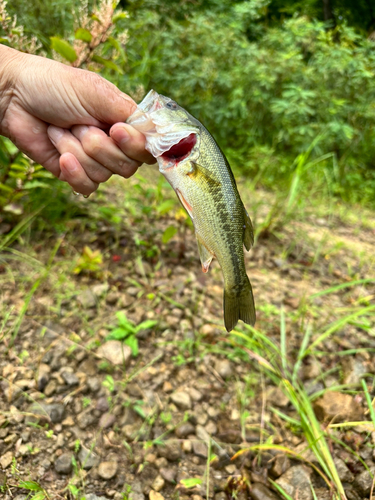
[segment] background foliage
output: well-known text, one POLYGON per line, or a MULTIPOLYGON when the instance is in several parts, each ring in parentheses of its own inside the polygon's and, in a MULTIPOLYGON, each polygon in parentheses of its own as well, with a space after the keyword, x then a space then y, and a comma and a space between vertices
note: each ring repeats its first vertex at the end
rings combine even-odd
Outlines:
MULTIPOLYGON (((295 178, 300 158, 308 152, 310 162, 307 168, 298 171, 300 185, 310 196, 335 195, 347 201, 373 204, 375 191, 375 68, 374 15, 368 2, 316 0, 297 1, 261 0, 238 1, 200 0, 193 3, 176 0, 165 2, 158 0, 124 0, 117 6, 106 0, 98 3, 73 0, 47 0, 42 3, 29 0, 14 0, 8 5, 1 3, 0 21, 0 41, 21 50, 59 59, 65 63, 99 72, 139 101, 151 87, 175 99, 200 119, 212 132, 238 172, 254 180, 254 184, 278 191, 288 189, 295 178)), ((0 206, 3 220, 36 209, 58 195, 64 199, 68 190, 37 165, 32 164, 6 140, 0 139, 0 206)))

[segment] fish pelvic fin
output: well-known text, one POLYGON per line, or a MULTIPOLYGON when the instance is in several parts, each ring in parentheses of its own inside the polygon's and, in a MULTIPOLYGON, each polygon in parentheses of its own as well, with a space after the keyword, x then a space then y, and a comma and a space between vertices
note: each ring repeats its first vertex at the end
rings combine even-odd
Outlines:
POLYGON ((246 207, 243 207, 244 219, 244 231, 243 242, 245 247, 248 252, 252 246, 254 242, 254 236, 252 223, 250 218, 245 208, 246 207))
POLYGON ((209 267, 214 256, 212 252, 209 251, 200 239, 196 233, 196 235, 197 241, 199 254, 202 266, 202 272, 207 273, 209 269, 209 267))
POLYGON ((248 280, 246 286, 241 288, 239 293, 232 289, 224 288, 224 321, 226 330, 229 332, 235 328, 239 319, 248 324, 253 326, 256 320, 255 305, 250 281, 248 280))

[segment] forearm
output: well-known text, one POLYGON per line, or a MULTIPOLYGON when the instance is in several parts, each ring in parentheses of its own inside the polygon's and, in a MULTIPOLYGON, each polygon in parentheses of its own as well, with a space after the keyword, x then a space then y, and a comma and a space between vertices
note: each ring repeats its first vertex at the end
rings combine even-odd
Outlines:
POLYGON ((18 73, 25 55, 0 43, 0 134, 4 134, 3 120, 12 98, 15 92, 18 73))

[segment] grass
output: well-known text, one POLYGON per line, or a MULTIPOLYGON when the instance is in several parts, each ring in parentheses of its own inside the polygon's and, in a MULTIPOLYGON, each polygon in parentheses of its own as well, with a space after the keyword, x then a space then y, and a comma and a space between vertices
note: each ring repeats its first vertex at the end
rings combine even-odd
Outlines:
MULTIPOLYGON (((362 276, 363 269, 374 269, 374 258, 362 259, 361 250, 323 238, 318 242, 311 235, 311 217, 333 218, 332 202, 323 207, 315 200, 301 212, 290 210, 287 218, 281 217, 266 239, 259 240, 254 252, 249 258, 249 275, 264 281, 255 281, 259 318, 257 328, 241 327, 228 338, 220 322, 221 298, 214 288, 221 284, 220 271, 214 266, 205 285, 196 287, 200 272, 193 239, 188 226, 182 230, 176 216, 180 210, 175 202, 168 202, 161 211, 156 209, 170 194, 163 183, 153 184, 153 171, 144 170, 142 177, 131 180, 138 195, 129 195, 109 184, 108 190, 114 209, 103 211, 107 197, 101 194, 91 204, 91 216, 73 224, 64 237, 54 238, 49 250, 35 251, 30 238, 32 219, 17 228, 3 246, 2 259, 6 272, 4 282, 9 285, 9 276, 16 289, 17 307, 4 306, 0 335, 17 361, 29 367, 38 360, 34 345, 23 346, 23 323, 44 326, 50 318, 57 323, 64 322, 69 333, 67 361, 82 347, 88 355, 104 340, 112 337, 127 341, 133 347, 132 365, 114 369, 107 363, 101 363, 98 370, 109 398, 110 413, 123 401, 129 384, 143 384, 144 377, 156 377, 163 361, 175 371, 194 370, 198 377, 211 377, 214 371, 201 375, 199 371, 206 357, 227 357, 240 371, 229 381, 214 377, 224 391, 232 394, 231 404, 238 409, 241 440, 246 443, 248 432, 256 430, 260 440, 255 444, 248 443, 232 460, 254 454, 258 465, 262 467, 269 450, 285 453, 295 461, 305 461, 323 480, 337 500, 345 500, 345 492, 337 473, 332 454, 332 449, 346 449, 358 463, 364 463, 359 454, 339 437, 355 425, 367 426, 371 421, 320 424, 313 412, 313 401, 327 390, 344 390, 365 396, 372 423, 374 419, 370 391, 367 384, 351 387, 339 384, 309 394, 300 378, 300 371, 307 358, 315 358, 322 363, 322 373, 315 380, 323 383, 338 372, 337 366, 330 365, 330 360, 355 353, 367 353, 371 348, 365 343, 343 349, 339 343, 341 332, 358 331, 357 338, 371 334, 375 311, 371 291, 374 279, 362 276), (98 297, 96 310, 82 310, 74 297, 85 288, 104 281, 119 292, 119 301, 109 308, 104 297, 98 297), (136 307, 155 315, 137 322, 128 314, 129 306, 120 305, 122 295, 130 286, 138 290, 132 299, 136 307), (297 437, 313 452, 315 460, 309 462, 289 444, 278 445, 277 437, 280 432, 297 437), (280 387, 290 403, 287 409, 269 407, 265 392, 271 385, 280 387), (177 309, 190 326, 184 336, 165 322, 165 310, 169 314, 177 309), (269 265, 270 260, 280 254, 285 262, 285 270, 296 269, 301 279, 291 278, 269 265), (197 276, 189 277, 181 290, 173 281, 180 262, 197 276), (90 267, 92 252, 99 252, 102 259, 98 275, 90 267), (261 270, 251 264, 260 248, 266 252, 261 270), (157 328, 146 341, 137 339, 138 332, 150 326, 157 328), (330 266, 334 260, 341 269, 343 265, 354 270, 335 279, 336 266, 330 266), (159 349, 164 353, 151 358, 143 357, 150 342, 154 349, 159 349), (197 317, 203 326, 210 320, 212 333, 205 333, 194 323, 197 317), (41 313, 37 303, 47 295, 52 301, 41 313), (173 237, 166 242, 165 231, 174 223, 177 229, 173 237), (273 291, 276 287, 284 293, 282 303, 276 301, 273 291), (90 250, 87 262, 79 259, 86 244, 90 250), (181 234, 185 234, 183 258, 178 253, 181 234), (262 402, 261 415, 254 412, 258 396, 262 402), (284 297, 296 297, 299 302, 291 307, 284 297), (107 230, 104 242, 100 236, 102 230, 107 230), (78 264, 81 268, 79 275, 73 274, 78 264), (317 281, 329 277, 325 286, 317 281)), ((167 404, 148 404, 144 395, 135 397, 127 396, 126 403, 141 418, 138 432, 131 438, 116 444, 126 450, 133 470, 145 466, 134 461, 139 449, 150 449, 167 441, 182 420, 167 404), (162 431, 153 437, 152 430, 158 426, 162 431)), ((256 197, 257 219, 267 220, 269 193, 248 192, 242 184, 246 206, 253 206, 246 198, 256 197)), ((211 440, 204 472, 191 478, 209 491, 213 454, 222 443, 211 440)), ((78 499, 86 491, 75 462, 75 475, 69 486, 70 495, 78 499)), ((298 205, 303 191, 298 180, 289 196, 290 207, 298 205)), ((360 218, 341 210, 349 231, 360 218)), ((68 399, 80 397, 83 408, 90 408, 93 399, 71 392, 68 399)), ((369 212, 363 226, 365 232, 374 228, 369 212)), ((99 445, 102 432, 98 431, 92 439, 92 444, 99 445)), ((277 483, 271 482, 283 498, 289 498, 277 483)), ((49 493, 43 483, 36 481, 42 489, 35 494, 49 493)), ((59 342, 67 339, 65 334, 57 337, 59 342)), ((315 482, 311 487, 315 499, 315 482)))

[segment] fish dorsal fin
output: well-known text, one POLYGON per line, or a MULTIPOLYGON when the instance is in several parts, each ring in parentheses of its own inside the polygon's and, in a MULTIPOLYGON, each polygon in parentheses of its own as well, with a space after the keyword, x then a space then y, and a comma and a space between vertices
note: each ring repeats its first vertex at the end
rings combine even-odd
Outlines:
POLYGON ((243 242, 245 247, 248 252, 252 246, 254 242, 254 238, 253 229, 252 225, 251 220, 245 208, 246 207, 243 207, 244 219, 244 231, 243 242))
POLYGON ((195 177, 200 176, 204 177, 206 181, 210 184, 215 186, 220 185, 220 181, 216 176, 215 174, 205 167, 202 166, 194 162, 194 164, 192 161, 192 166, 191 170, 186 174, 190 176, 191 177, 195 177))
POLYGON ((201 241, 197 235, 196 234, 197 239, 198 249, 202 266, 202 272, 207 273, 209 269, 209 267, 214 256, 205 246, 201 241))

